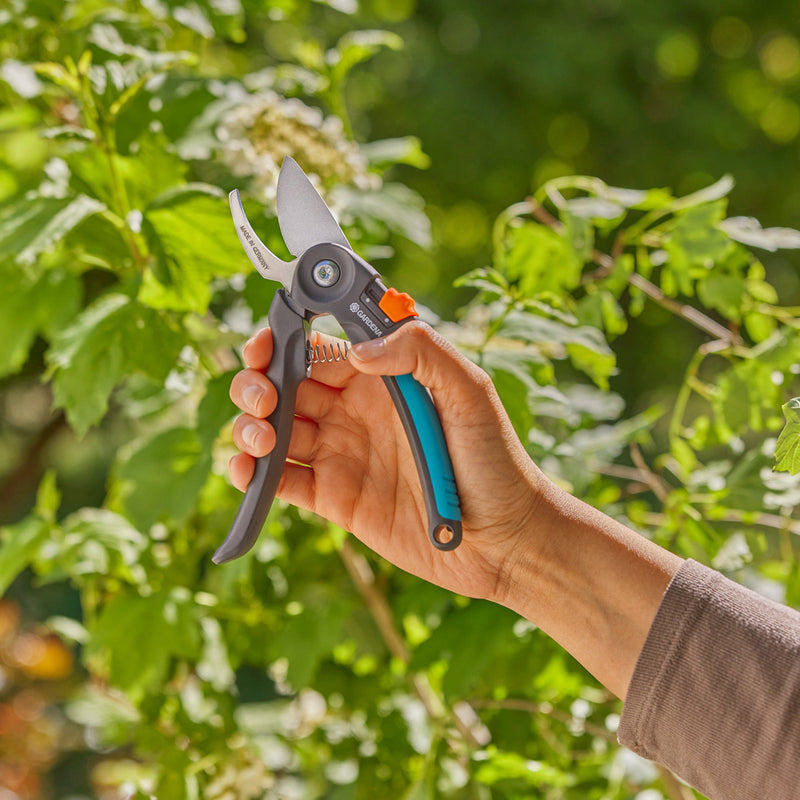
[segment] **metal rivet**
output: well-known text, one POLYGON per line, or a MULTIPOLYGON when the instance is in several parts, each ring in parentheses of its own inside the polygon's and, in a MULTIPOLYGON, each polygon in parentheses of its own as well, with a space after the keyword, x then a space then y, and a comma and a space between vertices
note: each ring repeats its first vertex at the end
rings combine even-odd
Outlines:
POLYGON ((339 280, 340 274, 340 267, 334 261, 327 259, 323 259, 315 264, 312 274, 314 282, 318 285, 326 288, 332 286, 339 280))

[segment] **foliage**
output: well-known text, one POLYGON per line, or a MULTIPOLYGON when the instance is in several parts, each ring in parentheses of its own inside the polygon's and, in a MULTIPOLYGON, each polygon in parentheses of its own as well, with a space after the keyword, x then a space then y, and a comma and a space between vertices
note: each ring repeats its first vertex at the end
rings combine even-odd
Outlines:
MULTIPOLYGON (((63 438, 31 512, 2 531, 0 589, 33 573, 39 587, 70 585, 79 595, 80 611, 47 623, 76 647, 83 670, 64 712, 97 755, 90 784, 103 797, 213 798, 300 797, 513 798, 536 792, 549 798, 624 797, 650 786, 669 791, 656 770, 617 747, 614 734, 621 706, 539 631, 506 610, 426 586, 366 554, 347 534, 295 509, 275 504, 257 549, 239 561, 217 568, 210 561, 240 501, 224 476, 234 410, 225 398, 240 344, 264 319, 272 291, 247 265, 230 224, 224 193, 238 185, 263 240, 281 249, 268 192, 276 166, 288 151, 314 173, 360 253, 371 259, 430 243, 431 228, 417 193, 391 178, 397 165, 425 167, 428 161, 415 138, 356 143, 347 105, 360 62, 403 44, 394 32, 347 29, 339 11, 299 2, 109 4, 15 0, 13 14, 0 14, 11 67, 3 70, 5 206, 0 213, 0 372, 7 377, 6 404, 29 427, 63 438), (268 19, 279 22, 292 47, 267 63, 249 63, 239 48, 268 19), (99 443, 113 458, 102 497, 84 500, 68 491, 77 469, 91 472, 99 443), (343 34, 334 44, 312 36, 317 15, 343 34), (17 164, 14 155, 29 148, 34 156, 17 164), (60 413, 48 420, 50 398, 60 413)), ((491 263, 458 279, 474 297, 442 331, 492 374, 519 434, 543 469, 568 489, 661 543, 798 605, 800 584, 792 511, 799 498, 797 480, 770 471, 782 402, 797 393, 799 309, 781 306, 765 266, 749 248, 796 247, 798 233, 727 216, 728 177, 689 195, 615 188, 591 177, 555 177, 494 222, 491 263), (653 335, 643 343, 649 360, 682 359, 686 372, 678 387, 664 385, 634 414, 616 391, 619 337, 655 306, 698 335, 695 349, 653 335)))

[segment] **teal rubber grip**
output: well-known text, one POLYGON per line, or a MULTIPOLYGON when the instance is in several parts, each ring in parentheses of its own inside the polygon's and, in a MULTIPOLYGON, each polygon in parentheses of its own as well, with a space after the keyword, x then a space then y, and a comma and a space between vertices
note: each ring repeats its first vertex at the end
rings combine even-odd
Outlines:
MULTIPOLYGON (((461 513, 457 489, 452 465, 439 418, 428 391, 409 374, 395 376, 395 380, 413 421, 417 434, 423 460, 429 474, 434 503, 439 517, 444 521, 452 523, 461 521, 461 513)), ((460 541, 460 524, 458 524, 457 537, 460 541)))

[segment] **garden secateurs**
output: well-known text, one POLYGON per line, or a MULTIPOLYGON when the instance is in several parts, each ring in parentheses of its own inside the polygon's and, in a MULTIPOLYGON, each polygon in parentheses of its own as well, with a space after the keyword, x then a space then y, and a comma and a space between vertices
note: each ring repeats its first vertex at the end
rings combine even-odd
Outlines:
MULTIPOLYGON (((241 556, 255 544, 272 503, 285 464, 293 424, 298 386, 310 373, 313 361, 345 358, 347 346, 312 346, 309 339, 312 319, 323 314, 332 314, 353 344, 387 335, 418 316, 411 296, 386 287, 377 271, 353 251, 335 218, 304 172, 294 160, 287 156, 282 165, 277 184, 277 216, 283 239, 295 259, 286 263, 272 253, 255 234, 245 214, 237 189, 229 194, 230 207, 239 240, 256 269, 264 278, 282 283, 269 309, 268 319, 273 335, 273 355, 266 376, 277 390, 277 406, 267 419, 277 433, 273 452, 256 460, 255 471, 227 538, 212 557, 218 565, 241 556)), ((453 471, 442 429, 430 395, 410 374, 382 377, 404 426, 416 463, 427 509, 429 538, 434 546, 445 551, 457 547, 462 537, 460 506, 453 471)))

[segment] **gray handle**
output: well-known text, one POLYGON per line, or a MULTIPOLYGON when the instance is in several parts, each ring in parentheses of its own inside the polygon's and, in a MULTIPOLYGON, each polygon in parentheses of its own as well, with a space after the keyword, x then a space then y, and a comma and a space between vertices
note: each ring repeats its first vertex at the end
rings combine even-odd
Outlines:
POLYGON ((278 397, 277 406, 267 419, 276 432, 276 443, 271 453, 256 460, 255 471, 227 537, 212 558, 214 563, 221 564, 236 558, 250 550, 257 540, 275 496, 285 463, 294 419, 297 389, 306 376, 305 353, 305 335, 302 318, 286 302, 283 290, 278 290, 269 311, 269 326, 273 332, 273 354, 266 376, 276 389, 278 397))

